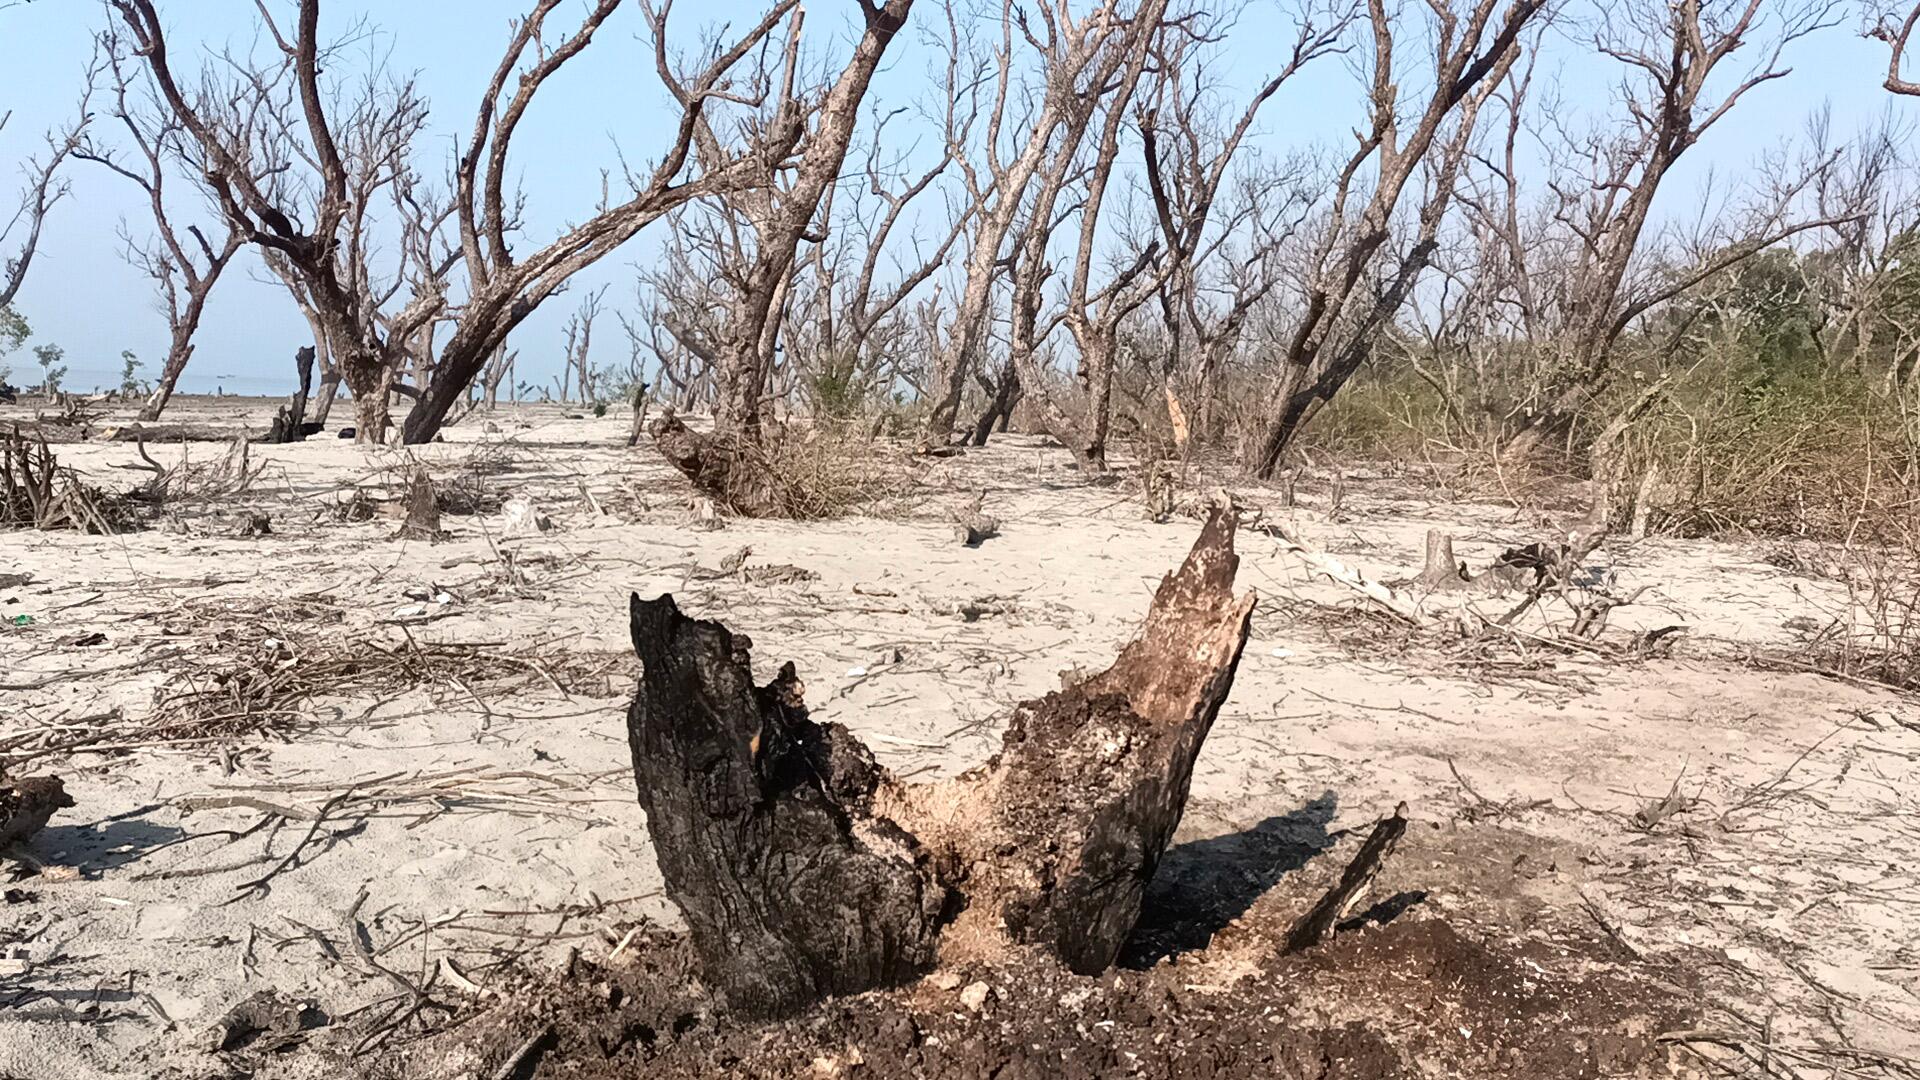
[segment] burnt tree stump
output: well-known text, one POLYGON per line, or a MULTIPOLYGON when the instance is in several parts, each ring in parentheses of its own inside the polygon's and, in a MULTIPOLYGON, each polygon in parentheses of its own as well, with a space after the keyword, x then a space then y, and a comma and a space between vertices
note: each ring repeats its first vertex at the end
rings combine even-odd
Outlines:
POLYGON ((295 362, 298 379, 298 388, 285 405, 278 408, 264 441, 270 443, 282 444, 300 441, 307 435, 317 433, 320 425, 307 423, 305 417, 310 396, 315 358, 315 349, 311 346, 304 346, 297 349, 295 362))
POLYGON ((905 981, 930 966, 947 894, 925 870, 923 851, 892 822, 871 813, 872 794, 886 776, 860 742, 842 727, 811 722, 791 663, 765 686, 753 685, 749 663, 750 640, 715 622, 688 619, 669 596, 631 602, 630 629, 644 674, 627 722, 639 793, 669 892, 683 910, 709 979, 742 1011, 773 1015, 827 996, 905 981))
POLYGON ((75 805, 73 799, 65 792, 63 782, 55 776, 30 776, 10 781, 0 778, 0 851, 17 841, 25 840, 46 826, 53 813, 75 805))
POLYGON ((717 623, 687 619, 669 597, 631 603, 631 630, 644 674, 627 722, 637 782, 670 896, 684 909, 707 978, 738 1007, 765 1015, 793 1011, 822 997, 904 982, 943 960, 991 958, 1015 944, 1044 946, 1079 973, 1096 973, 1110 966, 1138 918, 1144 891, 1183 813, 1195 759, 1226 696, 1246 639, 1255 595, 1234 596, 1233 511, 1217 506, 1184 564, 1158 588, 1143 629, 1110 669, 1018 707, 995 757, 967 774, 931 785, 900 784, 843 728, 809 721, 792 664, 764 687, 752 682, 748 641, 717 623))

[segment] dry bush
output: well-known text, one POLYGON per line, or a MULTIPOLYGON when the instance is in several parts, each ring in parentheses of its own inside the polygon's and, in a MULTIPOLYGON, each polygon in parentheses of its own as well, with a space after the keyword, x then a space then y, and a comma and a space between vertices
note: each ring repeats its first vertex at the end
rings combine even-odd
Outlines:
POLYGON ((141 487, 128 494, 129 499, 154 507, 185 503, 211 501, 243 494, 249 490, 265 469, 265 463, 253 464, 250 458, 250 443, 243 434, 232 439, 225 454, 218 459, 197 463, 192 460, 189 442, 181 442, 182 458, 176 465, 163 465, 150 455, 144 440, 135 440, 143 464, 129 467, 147 469, 155 475, 141 487))
POLYGON ((504 505, 505 497, 478 475, 464 470, 450 477, 434 483, 435 502, 440 513, 463 516, 497 513, 504 505))
MULTIPOLYGON (((519 466, 519 457, 513 446, 501 441, 485 441, 477 444, 454 464, 452 471, 431 469, 412 452, 402 453, 376 470, 370 479, 380 486, 397 493, 404 493, 420 470, 427 467, 439 513, 461 516, 497 513, 502 509, 507 495, 496 486, 496 478, 514 472, 519 466)), ((356 491, 353 500, 336 509, 336 515, 347 521, 366 520, 374 501, 356 491)))
POLYGON ((417 688, 455 700, 478 701, 487 694, 516 692, 543 685, 562 693, 607 691, 609 673, 625 673, 631 666, 624 652, 609 653, 530 646, 519 652, 457 642, 427 642, 411 638, 384 643, 337 632, 309 633, 282 630, 280 636, 243 642, 245 654, 237 658, 230 653, 181 664, 167 687, 156 693, 149 728, 172 739, 238 734, 290 723, 310 710, 315 702, 367 695, 386 697, 417 688))
POLYGON ((772 481, 774 497, 784 517, 799 520, 832 519, 856 512, 883 517, 905 512, 913 476, 892 447, 869 436, 870 421, 822 423, 806 428, 788 426, 753 449, 758 465, 772 481))
POLYGON ((472 515, 496 513, 502 509, 506 496, 495 486, 494 479, 519 469, 519 457, 513 446, 503 441, 490 441, 477 443, 459 462, 457 470, 451 475, 433 479, 436 501, 441 514, 472 515))
POLYGON ((1823 625, 1807 624, 1802 644, 1786 662, 1795 667, 1807 665, 1907 690, 1920 690, 1920 523, 1911 512, 1902 515, 1878 514, 1857 520, 1854 537, 1826 555, 1809 556, 1796 550, 1790 553, 1795 569, 1835 581, 1844 591, 1844 599, 1823 625))
POLYGON ((0 527, 23 527, 46 531, 73 529, 81 532, 112 535, 133 523, 121 500, 81 481, 73 470, 60 465, 43 437, 33 441, 16 432, 0 435, 0 527))
POLYGON ((1662 532, 1688 536, 1743 534, 1845 540, 1867 522, 1911 511, 1920 501, 1920 455, 1916 454, 1909 404, 1901 395, 1882 395, 1857 379, 1828 375, 1775 378, 1758 384, 1717 379, 1679 382, 1645 420, 1635 424, 1622 440, 1622 467, 1610 497, 1618 518, 1639 534, 1662 532))
POLYGON ((490 439, 475 444, 461 462, 462 471, 478 477, 489 477, 503 475, 519 469, 519 456, 514 446, 504 440, 490 439))

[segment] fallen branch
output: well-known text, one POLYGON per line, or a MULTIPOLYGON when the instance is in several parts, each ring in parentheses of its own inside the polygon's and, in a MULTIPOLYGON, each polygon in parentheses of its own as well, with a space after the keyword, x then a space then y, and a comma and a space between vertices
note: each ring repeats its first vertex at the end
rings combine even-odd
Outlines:
POLYGON ((1377 823, 1360 850, 1345 869, 1338 881, 1290 930, 1284 948, 1285 952, 1296 952, 1318 945, 1327 938, 1372 883, 1406 831, 1408 807, 1404 801, 1397 805, 1393 815, 1377 823))
POLYGON ((1393 615, 1415 626, 1423 626, 1426 620, 1415 604, 1389 587, 1367 576, 1357 569, 1350 567, 1335 557, 1311 547, 1293 536, 1280 525, 1268 524, 1260 531, 1280 542, 1283 547, 1337 583, 1355 591, 1378 605, 1393 615))

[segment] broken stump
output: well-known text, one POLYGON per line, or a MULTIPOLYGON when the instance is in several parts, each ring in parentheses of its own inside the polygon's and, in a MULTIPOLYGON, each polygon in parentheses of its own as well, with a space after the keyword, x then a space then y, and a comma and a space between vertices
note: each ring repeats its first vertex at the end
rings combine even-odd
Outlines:
POLYGON ((631 603, 630 630, 645 672, 627 721, 636 779, 669 894, 685 913, 705 975, 738 1008, 763 1015, 790 1012, 823 997, 904 982, 944 959, 988 957, 1012 945, 1041 945, 1083 974, 1109 967, 1138 918, 1144 891, 1183 813, 1195 759, 1228 691, 1248 632, 1254 595, 1234 596, 1233 510, 1217 505, 1183 566, 1162 581, 1141 634, 1109 669, 1018 707, 994 759, 959 777, 935 784, 905 785, 893 778, 846 728, 810 721, 792 664, 763 687, 752 682, 749 641, 717 623, 688 619, 670 597, 631 603))
POLYGON ((0 851, 17 841, 25 840, 45 827, 55 811, 75 806, 73 799, 65 792, 63 782, 55 776, 31 776, 9 781, 0 779, 0 851))
POLYGON ((649 429, 661 454, 694 485, 699 492, 735 513, 750 517, 781 517, 785 509, 774 477, 767 463, 751 447, 733 439, 693 431, 669 410, 651 424, 649 429))
POLYGON ((436 541, 445 537, 440 525, 438 497, 425 467, 416 467, 403 497, 404 518, 395 538, 417 540, 436 541))

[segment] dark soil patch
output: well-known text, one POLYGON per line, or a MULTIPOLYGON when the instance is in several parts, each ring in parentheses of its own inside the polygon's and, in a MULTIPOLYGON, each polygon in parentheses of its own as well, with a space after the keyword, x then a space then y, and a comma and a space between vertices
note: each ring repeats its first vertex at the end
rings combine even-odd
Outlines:
POLYGON ((1167 964, 1150 971, 1079 977, 1034 951, 989 971, 946 973, 909 987, 833 1000, 797 1018, 765 1024, 733 1024, 692 978, 678 944, 664 941, 631 968, 577 965, 572 979, 517 987, 511 1003, 450 1034, 414 1046, 386 1075, 413 1077, 490 1076, 541 1030, 551 1030, 544 1054, 522 1060, 521 1076, 549 1078, 890 1077, 1014 1080, 1045 1077, 1275 1078, 1372 1080, 1425 1076, 1567 1078, 1667 1075, 1669 1051, 1656 1036, 1688 1023, 1684 996, 1586 955, 1475 942, 1440 919, 1412 917, 1342 935, 1311 954, 1279 960, 1236 981, 1209 981, 1222 974, 1203 964, 1167 964), (970 1005, 978 982, 989 989, 977 1013, 970 1005))
POLYGON ((1550 852, 1520 834, 1481 829, 1426 829, 1396 856, 1397 873, 1374 894, 1388 900, 1349 920, 1338 937, 1301 955, 1276 955, 1290 920, 1341 860, 1321 859, 1283 881, 1203 947, 1149 967, 1079 977, 1037 950, 1019 952, 990 968, 940 971, 914 985, 832 1000, 788 1020, 740 1022, 701 985, 685 942, 663 934, 608 967, 579 961, 567 975, 522 975, 502 1002, 447 1032, 417 1041, 374 1069, 382 1079, 493 1076, 543 1032, 546 1036, 509 1076, 588 1080, 732 1077, 912 1077, 933 1080, 1137 1077, 1311 1080, 1453 1077, 1565 1078, 1686 1075, 1660 1034, 1691 1025, 1697 995, 1671 971, 1627 958, 1599 932, 1540 900, 1557 892, 1550 852), (1441 909, 1484 888, 1500 892, 1466 914, 1441 909), (1432 904, 1405 886, 1417 880, 1434 890, 1432 904))

